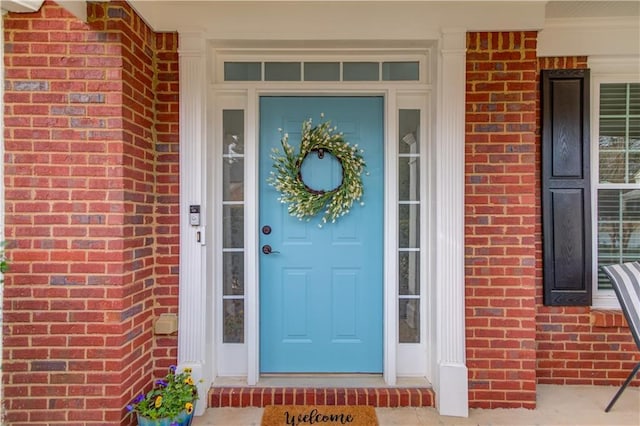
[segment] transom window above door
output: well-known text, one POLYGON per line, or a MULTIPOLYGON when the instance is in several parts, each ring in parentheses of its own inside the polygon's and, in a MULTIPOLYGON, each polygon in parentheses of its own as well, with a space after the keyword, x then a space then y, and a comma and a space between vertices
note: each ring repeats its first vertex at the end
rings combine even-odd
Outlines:
POLYGON ((276 61, 272 62, 224 61, 224 82, 243 81, 275 81, 288 82, 311 81, 317 82, 328 81, 340 82, 373 81, 408 81, 415 82, 420 80, 420 61, 329 61, 325 62, 311 61, 276 61))

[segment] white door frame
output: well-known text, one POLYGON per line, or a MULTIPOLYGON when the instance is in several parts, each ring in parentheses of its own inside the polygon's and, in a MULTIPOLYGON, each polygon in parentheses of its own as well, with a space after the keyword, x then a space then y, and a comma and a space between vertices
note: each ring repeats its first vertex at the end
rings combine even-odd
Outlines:
MULTIPOLYGON (((277 95, 284 96, 382 96, 384 100, 384 208, 384 234, 383 321, 383 378, 388 385, 396 385, 396 359, 397 319, 395 275, 396 261, 395 205, 385 200, 395 199, 397 180, 393 178, 396 174, 395 156, 389 152, 393 147, 388 141, 393 140, 397 129, 394 116, 395 110, 390 110, 390 106, 395 104, 395 91, 387 89, 377 90, 351 88, 347 87, 325 91, 314 89, 277 88, 272 84, 267 84, 260 88, 249 89, 247 111, 248 121, 246 141, 254 141, 250 160, 245 159, 245 166, 248 173, 246 192, 247 198, 252 200, 254 206, 259 206, 258 187, 259 189, 258 174, 259 166, 258 145, 259 135, 251 133, 259 129, 259 100, 261 96, 277 95)), ((249 385, 257 384, 260 376, 259 355, 259 337, 260 333, 259 318, 259 260, 256 256, 248 261, 249 267, 246 281, 248 325, 247 329, 248 359, 247 381, 249 385)), ((247 209, 245 229, 254 231, 248 233, 247 254, 259 252, 259 218, 256 209, 247 209)))
MULTIPOLYGON (((464 110, 466 32, 460 28, 442 32, 437 45, 436 98, 435 128, 435 219, 435 279, 429 317, 434 337, 429 359, 438 410, 443 415, 468 416, 468 389, 465 359, 464 292, 464 110)), ((202 378, 201 391, 204 395, 216 374, 212 344, 215 334, 212 326, 216 312, 212 312, 214 294, 209 284, 213 274, 207 260, 212 256, 205 243, 211 236, 211 230, 206 230, 208 216, 205 210, 200 227, 189 226, 187 213, 189 204, 210 205, 206 163, 212 154, 207 149, 207 125, 209 101, 207 97, 209 53, 205 35, 201 33, 180 33, 180 229, 179 324, 178 365, 192 366, 195 378, 202 378), (196 240, 197 232, 208 238, 196 240)), ((255 336, 248 337, 249 370, 247 376, 249 384, 255 384, 258 378, 257 343, 255 336)), ((395 383, 395 366, 386 365, 395 355, 385 351, 385 380, 390 384, 395 383)), ((247 323, 258 324, 257 299, 247 301, 247 323)), ((396 331, 388 323, 385 332, 385 348, 395 347, 396 331), (386 342, 392 335, 395 340, 392 346, 386 342)), ((257 233, 247 247, 247 263, 257 254, 257 233)), ((248 208, 245 227, 257 229, 257 215, 248 208)), ((392 314, 395 322, 395 304, 385 304, 385 320, 392 314)), ((257 123, 257 110, 247 109, 247 122, 257 123)), ((385 109, 395 108, 393 97, 387 93, 385 109)), ((259 95, 258 88, 248 91, 249 98, 254 99, 259 95)), ((257 285, 256 277, 247 277, 247 283, 257 285)), ((249 133, 254 126, 248 126, 246 139, 257 137, 249 133)), ((385 222, 394 217, 392 212, 386 212, 385 222)), ((204 412, 204 404, 199 404, 195 411, 204 412)), ((395 296, 385 294, 385 300, 395 300, 395 296)), ((386 163, 388 174, 396 169, 386 163)), ((385 244, 390 244, 390 236, 385 234, 385 244)), ((247 168, 257 165, 254 157, 253 164, 247 163, 247 168)), ((391 264, 384 272, 390 276, 391 264)), ((392 282, 391 278, 385 276, 385 282, 392 282)))

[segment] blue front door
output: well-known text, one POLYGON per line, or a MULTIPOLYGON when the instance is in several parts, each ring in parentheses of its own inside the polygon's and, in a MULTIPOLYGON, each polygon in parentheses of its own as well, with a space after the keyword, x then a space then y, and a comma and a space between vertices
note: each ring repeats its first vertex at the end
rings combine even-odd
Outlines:
MULTIPOLYGON (((260 252, 260 364, 262 373, 305 372, 360 372, 373 373, 382 372, 383 334, 382 314, 383 308, 383 101, 382 97, 261 97, 260 102, 260 246, 269 245, 273 251, 270 255, 260 252), (343 133, 345 140, 362 148, 367 167, 363 176, 364 192, 363 205, 354 205, 348 214, 320 227, 322 213, 306 222, 288 215, 287 206, 278 201, 279 193, 266 182, 273 169, 272 148, 280 149, 281 131, 289 134, 289 142, 298 153, 302 122, 310 118, 317 124, 322 114, 343 133)), ((329 154, 322 158, 310 157, 303 163, 304 181, 312 188, 329 189, 340 184, 341 170, 339 162, 329 154)))

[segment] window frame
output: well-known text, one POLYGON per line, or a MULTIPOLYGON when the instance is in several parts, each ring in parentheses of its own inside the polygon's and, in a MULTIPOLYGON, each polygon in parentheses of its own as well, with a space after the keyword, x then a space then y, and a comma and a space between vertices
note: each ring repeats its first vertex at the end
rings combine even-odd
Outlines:
MULTIPOLYGON (((640 83, 640 57, 591 57, 588 62, 591 73, 591 128, 590 133, 591 139, 591 185, 592 227, 593 231, 592 248, 593 270, 592 289, 593 293, 592 308, 601 309, 620 309, 620 305, 613 289, 598 289, 598 190, 603 189, 617 189, 624 185, 629 188, 633 188, 635 184, 617 184, 613 185, 607 184, 601 185, 599 181, 600 176, 599 169, 599 131, 600 109, 600 85, 611 83, 640 83)), ((640 185, 636 186, 640 189, 640 185)))

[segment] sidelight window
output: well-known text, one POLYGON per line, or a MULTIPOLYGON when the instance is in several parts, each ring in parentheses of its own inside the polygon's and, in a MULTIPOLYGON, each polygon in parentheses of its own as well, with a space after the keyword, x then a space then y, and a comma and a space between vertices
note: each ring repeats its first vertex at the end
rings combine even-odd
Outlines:
POLYGON ((244 182, 244 110, 223 110, 223 140, 222 171, 223 199, 222 203, 223 219, 222 229, 223 283, 222 305, 223 343, 244 343, 245 317, 245 285, 244 262, 245 256, 244 239, 244 221, 245 205, 244 182))
POLYGON ((399 131, 397 144, 398 160, 398 290, 398 312, 399 316, 398 327, 399 343, 420 343, 421 329, 421 284, 420 273, 421 243, 420 220, 421 216, 420 177, 421 156, 420 149, 420 110, 414 109, 400 109, 399 114, 399 131))

